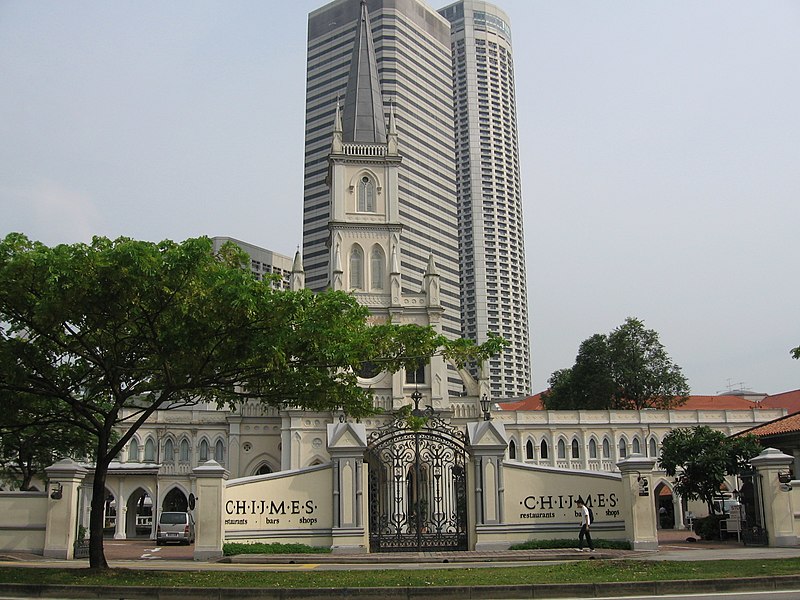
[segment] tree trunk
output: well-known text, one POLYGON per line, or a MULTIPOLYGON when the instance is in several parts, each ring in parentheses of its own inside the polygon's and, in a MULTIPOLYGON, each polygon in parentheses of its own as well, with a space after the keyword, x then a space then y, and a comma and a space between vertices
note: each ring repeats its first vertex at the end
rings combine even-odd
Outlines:
MULTIPOLYGON (((108 468, 111 458, 108 454, 107 436, 100 435, 98 441, 98 449, 92 489, 92 496, 90 516, 89 539, 89 567, 97 569, 108 569, 108 564, 104 554, 103 539, 106 491, 105 486, 108 468)), ((121 508, 119 500, 117 506, 117 519, 121 518, 121 508)))

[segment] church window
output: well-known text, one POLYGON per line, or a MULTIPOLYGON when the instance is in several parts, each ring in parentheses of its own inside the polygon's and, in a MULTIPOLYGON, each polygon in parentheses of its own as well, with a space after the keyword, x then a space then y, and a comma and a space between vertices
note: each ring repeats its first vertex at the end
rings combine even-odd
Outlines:
POLYGON ((351 250, 349 263, 350 269, 350 289, 360 290, 364 290, 364 257, 363 252, 359 246, 354 246, 351 250))
POLYGON ((610 444, 608 438, 604 438, 602 446, 602 450, 603 458, 607 459, 610 458, 610 444))
POLYGON ((656 440, 655 438, 651 438, 649 444, 649 456, 653 458, 657 457, 657 447, 656 440))
POLYGON ((376 212, 375 197, 375 185, 369 177, 365 175, 360 179, 358 187, 358 212, 376 212))
POLYGON ((566 453, 565 444, 563 439, 558 440, 557 449, 557 457, 560 459, 565 459, 566 457, 566 453))
POLYGON ((209 446, 207 440, 203 439, 200 444, 199 457, 199 461, 204 462, 208 461, 209 457, 209 446))
POLYGON ((139 462, 139 445, 136 438, 132 438, 129 445, 128 462, 139 462))
POLYGON ((575 459, 579 459, 580 457, 579 448, 579 444, 577 440, 573 438, 571 445, 571 458, 575 459))
POLYGON ((592 459, 597 459, 597 444, 595 440, 591 439, 589 443, 589 458, 592 459))
POLYGON ((509 459, 511 460, 515 460, 516 458, 516 445, 513 439, 509 442, 508 451, 509 459))
POLYGON ((380 246, 375 246, 372 251, 371 256, 371 288, 374 290, 384 290, 385 254, 380 246))
POLYGON ((540 450, 540 455, 541 459, 548 459, 549 457, 548 445, 546 441, 547 440, 542 440, 540 450))
POLYGON ((155 444, 152 438, 147 438, 144 449, 144 462, 155 462, 155 444))
POLYGON ((528 440, 526 444, 526 459, 529 460, 533 460, 534 458, 534 446, 532 442, 533 441, 528 440))
POLYGON ((255 475, 264 475, 269 474, 273 472, 272 468, 267 464, 263 464, 255 471, 255 475))
POLYGON ((174 444, 171 439, 167 439, 164 446, 164 462, 171 463, 174 461, 174 444))
POLYGON ((187 439, 183 439, 180 444, 180 461, 185 462, 189 462, 189 443, 187 439))
POLYGON ((406 369, 406 383, 412 384, 425 383, 425 370, 426 362, 420 361, 416 369, 406 369))
POLYGON ((214 460, 222 465, 224 462, 224 445, 222 440, 218 440, 215 445, 215 456, 214 460))
POLYGON ((627 456, 627 444, 625 440, 626 439, 620 439, 619 444, 619 457, 622 458, 626 458, 627 456))
POLYGON ((632 444, 632 452, 636 454, 641 454, 641 446, 638 437, 634 437, 632 444))

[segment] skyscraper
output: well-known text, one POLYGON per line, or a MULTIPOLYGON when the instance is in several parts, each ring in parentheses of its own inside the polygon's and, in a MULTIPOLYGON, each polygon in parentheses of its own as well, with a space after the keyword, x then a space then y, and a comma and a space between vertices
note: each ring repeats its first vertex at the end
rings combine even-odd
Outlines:
MULTIPOLYGON (((404 242, 399 249, 403 291, 415 294, 421 290, 430 255, 434 257, 441 278, 442 332, 451 337, 461 336, 457 213, 453 122, 452 67, 449 24, 443 17, 419 0, 371 0, 367 3, 383 107, 382 124, 388 122, 389 112, 394 110, 402 160, 398 175, 399 189, 399 216, 404 242)), ((326 181, 333 128, 337 105, 345 96, 361 8, 361 0, 336 0, 310 13, 308 20, 303 255, 307 287, 318 291, 330 287, 330 193, 326 181)), ((450 379, 450 390, 461 391, 460 381, 457 376, 450 379)), ((352 107, 343 106, 343 120, 347 122, 352 107)))
POLYGON ((455 139, 459 226, 462 323, 462 336, 481 342, 486 341, 489 332, 500 335, 511 343, 504 353, 490 361, 490 377, 492 396, 496 398, 522 396, 529 393, 531 374, 523 222, 511 33, 508 17, 503 11, 485 1, 461 0, 438 11, 451 23, 455 126, 455 139))

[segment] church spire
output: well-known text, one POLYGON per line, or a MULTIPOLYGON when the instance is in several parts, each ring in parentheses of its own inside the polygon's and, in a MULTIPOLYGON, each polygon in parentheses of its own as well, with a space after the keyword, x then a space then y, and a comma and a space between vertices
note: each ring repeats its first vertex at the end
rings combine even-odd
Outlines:
POLYGON ((366 0, 361 1, 361 10, 347 84, 343 116, 343 138, 345 142, 386 143, 386 128, 376 60, 366 0))

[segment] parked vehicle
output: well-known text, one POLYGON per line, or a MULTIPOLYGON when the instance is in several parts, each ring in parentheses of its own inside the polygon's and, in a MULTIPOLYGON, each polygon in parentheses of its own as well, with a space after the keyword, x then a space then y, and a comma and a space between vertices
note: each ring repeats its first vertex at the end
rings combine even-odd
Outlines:
POLYGON ((195 525, 191 513, 185 512, 162 512, 159 518, 157 527, 156 540, 158 546, 163 543, 176 542, 182 544, 190 544, 195 542, 195 525))

